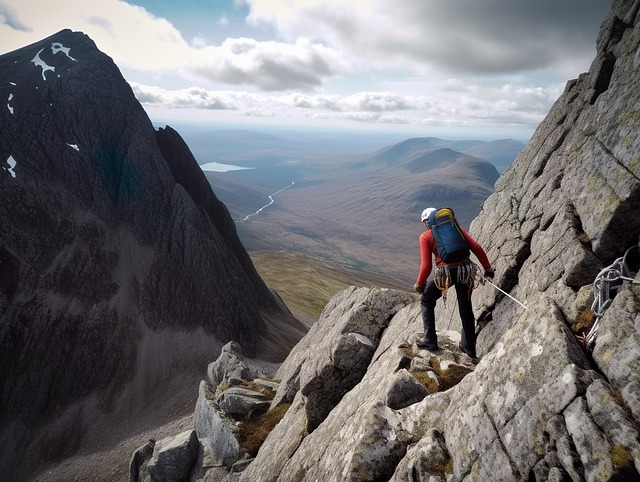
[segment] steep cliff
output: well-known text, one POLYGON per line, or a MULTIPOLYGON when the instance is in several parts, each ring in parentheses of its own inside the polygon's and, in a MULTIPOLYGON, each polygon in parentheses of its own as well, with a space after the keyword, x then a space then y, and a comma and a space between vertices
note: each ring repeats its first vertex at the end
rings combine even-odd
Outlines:
MULTIPOLYGON (((236 444, 233 458, 220 458, 216 468, 196 460, 195 480, 255 481, 491 481, 623 481, 640 479, 640 250, 640 152, 639 127, 640 1, 616 1, 601 28, 596 57, 589 72, 570 82, 528 145, 499 181, 469 230, 486 247, 497 272, 495 282, 526 306, 521 305, 486 283, 473 292, 478 323, 479 364, 470 363, 457 348, 458 334, 446 329, 459 326, 452 293, 436 317, 442 349, 433 353, 419 349, 410 342, 421 328, 420 305, 401 292, 354 287, 333 298, 314 327, 293 350, 274 377, 279 381, 271 402, 272 409, 289 406, 282 419, 269 434, 254 459, 233 463, 243 454, 236 444), (593 343, 586 347, 578 335, 584 334, 579 321, 591 312, 592 301, 600 291, 593 281, 626 252, 631 279, 611 281, 611 301, 599 315, 600 325, 593 343)), ((228 368, 226 377, 210 377, 201 387, 199 406, 209 408, 197 414, 196 435, 203 442, 227 426, 219 403, 230 381, 245 378, 228 368)), ((223 445, 202 443, 204 455, 217 452, 223 445)), ((234 430, 228 429, 226 440, 233 439, 234 430)))
POLYGON ((48 38, 0 57, 0 97, 6 102, 0 112, 0 193, 0 397, 0 473, 10 477, 10 469, 68 454, 81 445, 89 427, 100 426, 99 412, 121 413, 121 421, 148 407, 169 387, 193 387, 194 379, 223 343, 232 339, 241 341, 248 353, 280 361, 303 334, 302 328, 260 279, 236 234, 235 227, 224 205, 217 200, 200 168, 177 132, 168 127, 157 132, 115 65, 85 34, 64 30, 48 38))

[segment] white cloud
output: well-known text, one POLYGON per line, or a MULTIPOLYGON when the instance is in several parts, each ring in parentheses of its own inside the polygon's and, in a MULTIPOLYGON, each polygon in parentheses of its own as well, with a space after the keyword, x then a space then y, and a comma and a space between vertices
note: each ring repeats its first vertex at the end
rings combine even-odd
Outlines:
POLYGON ((154 106, 160 106, 178 108, 193 108, 223 110, 238 110, 238 101, 242 102, 242 98, 245 94, 234 92, 209 92, 204 89, 195 87, 178 90, 169 90, 155 86, 151 86, 130 82, 132 88, 136 97, 143 105, 154 106))
POLYGON ((95 42, 99 49, 111 56, 122 67, 134 67, 140 69, 172 69, 182 65, 190 50, 189 44, 181 37, 180 32, 165 19, 155 17, 142 8, 115 0, 102 0, 98 2, 79 2, 75 0, 56 0, 49 8, 39 0, 11 0, 11 4, 17 21, 27 28, 17 29, 5 22, 0 25, 0 36, 3 40, 3 48, 9 50, 17 49, 66 28, 84 32, 95 42))
POLYGON ((23 24, 14 8, 0 1, 0 23, 9 26, 9 27, 18 31, 28 32, 32 30, 29 26, 23 24))
POLYGON ((200 33, 199 34, 193 37, 190 43, 191 47, 194 49, 201 49, 207 47, 208 43, 205 37, 200 33))
POLYGON ((251 117, 259 117, 272 118, 276 116, 276 113, 273 111, 264 109, 256 108, 251 108, 244 111, 243 110, 243 115, 251 117))
POLYGON ((404 110, 412 108, 409 99, 401 95, 387 92, 361 92, 347 98, 346 102, 352 109, 373 112, 404 110))
POLYGON ((260 42, 246 38, 226 39, 220 47, 208 47, 196 53, 187 68, 210 80, 235 85, 252 85, 266 91, 281 91, 290 89, 309 90, 321 86, 326 78, 347 73, 349 68, 337 51, 301 39, 292 44, 273 41, 260 42))
POLYGON ((133 90, 142 104, 149 107, 171 107, 175 109, 193 108, 214 110, 235 111, 246 116, 285 119, 322 119, 330 121, 349 120, 364 123, 389 124, 410 124, 432 126, 467 126, 472 124, 489 127, 516 126, 524 130, 533 130, 544 117, 560 92, 554 90, 505 84, 498 86, 464 85, 464 89, 443 94, 441 90, 429 95, 403 95, 387 92, 365 92, 344 96, 319 94, 315 95, 302 94, 274 95, 234 91, 209 91, 197 88, 170 90, 133 83, 133 90))
POLYGON ((266 22, 276 25, 284 39, 307 37, 349 53, 353 62, 359 61, 379 68, 397 65, 422 73, 444 70, 448 72, 503 73, 525 70, 560 69, 564 72, 567 66, 587 68, 595 53, 594 37, 610 6, 601 0, 590 0, 518 2, 511 0, 459 0, 453 1, 431 0, 362 0, 351 2, 336 0, 244 0, 251 8, 249 20, 256 24, 266 22))

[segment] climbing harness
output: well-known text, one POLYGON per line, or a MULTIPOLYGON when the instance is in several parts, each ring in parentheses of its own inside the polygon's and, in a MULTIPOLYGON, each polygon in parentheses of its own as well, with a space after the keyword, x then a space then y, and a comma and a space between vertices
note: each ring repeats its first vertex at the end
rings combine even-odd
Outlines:
MULTIPOLYGON (((456 279, 457 283, 466 284, 468 287, 468 296, 470 297, 472 292, 477 286, 477 278, 480 271, 476 264, 469 260, 465 260, 461 262, 438 266, 435 271, 434 276, 434 283, 436 287, 442 291, 442 295, 443 303, 446 309, 446 299, 447 291, 451 284, 452 279, 451 275, 450 268, 456 268, 456 279)), ((449 331, 452 320, 454 311, 452 310, 447 329, 449 331)))
POLYGON ((434 276, 434 283, 442 292, 443 301, 446 303, 446 294, 447 290, 451 284, 451 276, 449 267, 457 267, 457 282, 468 285, 469 289, 468 293, 470 297, 472 291, 480 284, 487 282, 496 289, 514 301, 527 310, 527 306, 499 287, 485 277, 481 275, 481 271, 479 267, 471 261, 466 261, 459 264, 453 264, 437 266, 434 276))
POLYGON ((444 264, 436 268, 433 280, 435 285, 442 293, 443 302, 446 303, 446 296, 448 288, 452 285, 451 268, 456 268, 456 283, 466 284, 468 287, 468 295, 470 296, 472 291, 477 287, 476 279, 479 272, 479 269, 477 265, 469 260, 466 260, 458 263, 444 264))
POLYGON ((443 266, 441 267, 437 267, 435 271, 433 280, 435 285, 442 293, 443 302, 446 304, 446 299, 447 291, 451 283, 451 274, 448 266, 443 266))
POLYGON ((632 250, 640 250, 640 245, 630 247, 625 253, 624 256, 617 259, 609 266, 601 270, 594 280, 593 287, 594 300, 592 304, 591 309, 595 317, 595 321, 589 332, 585 335, 577 336, 587 351, 592 351, 597 335, 602 316, 613 300, 612 291, 617 290, 622 286, 624 281, 634 284, 640 284, 640 282, 634 280, 635 274, 629 267, 629 258, 632 250))

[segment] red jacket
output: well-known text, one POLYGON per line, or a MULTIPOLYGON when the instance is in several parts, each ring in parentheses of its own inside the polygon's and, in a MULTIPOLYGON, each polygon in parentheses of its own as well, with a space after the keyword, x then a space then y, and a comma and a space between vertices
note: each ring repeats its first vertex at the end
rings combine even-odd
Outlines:
MULTIPOLYGON (((432 254, 435 258, 436 265, 443 261, 437 255, 436 244, 431 230, 428 229, 421 234, 419 239, 421 258, 421 264, 419 273, 416 284, 420 286, 425 285, 428 277, 432 269, 432 254)), ((478 259, 483 268, 487 269, 491 266, 484 250, 476 240, 474 239, 461 227, 463 233, 471 251, 478 259)))

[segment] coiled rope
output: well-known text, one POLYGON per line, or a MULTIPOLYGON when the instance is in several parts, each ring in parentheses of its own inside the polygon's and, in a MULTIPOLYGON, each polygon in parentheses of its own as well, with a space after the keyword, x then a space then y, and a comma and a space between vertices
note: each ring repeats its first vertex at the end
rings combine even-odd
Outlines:
POLYGON ((468 285, 468 294, 470 297, 472 292, 477 286, 477 279, 480 272, 478 266, 471 261, 468 261, 457 265, 441 266, 436 268, 433 281, 436 286, 442 293, 443 302, 446 302, 446 296, 448 288, 452 285, 452 280, 450 269, 455 267, 456 271, 456 282, 468 285))
MULTIPOLYGON (((459 264, 449 266, 445 265, 437 267, 435 271, 433 280, 435 285, 442 293, 443 304, 446 310, 446 299, 447 291, 451 284, 452 279, 450 269, 456 267, 456 279, 458 283, 462 283, 468 285, 468 296, 470 297, 472 292, 476 287, 478 283, 478 276, 480 272, 479 267, 473 261, 468 260, 459 264)), ((449 330, 453 316, 453 310, 452 310, 447 330, 449 330)))
POLYGON ((606 310, 611 303, 615 294, 611 292, 619 290, 625 281, 635 284, 640 284, 640 282, 634 281, 635 273, 631 269, 629 265, 629 256, 633 249, 640 250, 640 245, 630 247, 625 253, 624 256, 617 259, 610 265, 599 272, 594 281, 593 286, 594 300, 592 304, 591 309, 595 317, 595 321, 589 332, 585 335, 577 336, 585 349, 591 351, 596 338, 601 320, 606 310))

